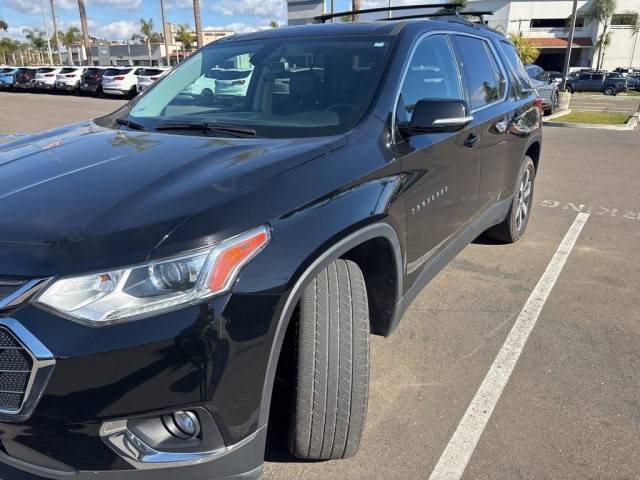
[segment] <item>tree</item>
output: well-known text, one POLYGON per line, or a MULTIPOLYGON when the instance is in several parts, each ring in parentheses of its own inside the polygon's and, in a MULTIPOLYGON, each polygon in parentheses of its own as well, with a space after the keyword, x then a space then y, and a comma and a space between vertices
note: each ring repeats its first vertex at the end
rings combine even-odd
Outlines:
POLYGON ((2 19, 0 19, 0 30, 5 31, 5 33, 8 29, 8 24, 2 19))
POLYGON ((540 55, 540 51, 529 41, 525 38, 520 35, 515 34, 511 33, 510 36, 516 48, 517 53, 521 60, 525 64, 531 64, 535 62, 540 55))
POLYGON ((598 54, 596 70, 598 71, 601 69, 604 58, 605 51, 610 42, 609 28, 610 26, 612 17, 617 7, 617 0, 592 0, 591 6, 589 8, 581 17, 591 21, 597 22, 599 29, 602 27, 602 33, 599 34, 596 44, 598 50, 598 54))
POLYGON ((79 12, 81 23, 84 47, 86 52, 87 61, 90 66, 92 63, 91 46, 89 34, 88 29, 88 24, 86 12, 85 4, 84 0, 78 0, 79 12))
POLYGON ((183 49, 188 50, 192 48, 193 39, 193 35, 188 24, 183 24, 178 26, 176 33, 176 40, 183 45, 183 49))
POLYGON ((80 42, 81 36, 79 29, 71 25, 66 32, 59 32, 60 42, 65 46, 67 53, 67 62, 69 65, 73 65, 73 56, 71 47, 76 43, 80 42))
POLYGON ((200 0, 193 0, 193 4, 195 25, 197 46, 199 48, 203 47, 204 41, 202 30, 201 11, 200 0))
POLYGON ((154 39, 153 24, 153 19, 149 18, 148 20, 140 19, 140 33, 133 35, 132 39, 145 42, 147 45, 147 49, 149 65, 152 65, 151 43, 154 39))
POLYGON ((274 21, 271 21, 269 24, 270 28, 279 28, 279 26, 278 22, 274 21))
POLYGON ((19 51, 20 46, 19 42, 13 40, 9 38, 2 38, 0 41, 0 62, 5 63, 9 63, 7 60, 8 57, 13 57, 13 63, 16 64, 15 53, 19 51))

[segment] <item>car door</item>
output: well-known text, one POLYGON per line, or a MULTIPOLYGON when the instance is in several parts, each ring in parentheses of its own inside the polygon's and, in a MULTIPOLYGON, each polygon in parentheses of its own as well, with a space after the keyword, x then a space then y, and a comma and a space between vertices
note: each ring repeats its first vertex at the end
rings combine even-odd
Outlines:
POLYGON ((551 105, 552 101, 553 94, 556 88, 554 83, 550 82, 550 80, 543 69, 539 67, 535 67, 534 71, 530 75, 532 79, 534 85, 539 94, 540 97, 544 99, 545 105, 551 105))
MULTIPOLYGON (((520 167, 522 158, 521 143, 511 132, 511 126, 515 119, 518 104, 508 100, 508 73, 501 61, 499 55, 492 44, 485 39, 473 36, 456 34, 453 38, 471 105, 471 112, 481 141, 479 145, 481 166, 478 200, 478 209, 481 214, 486 212, 500 200, 511 196, 515 177, 520 167)), ((530 79, 526 78, 527 74, 523 70, 522 75, 527 83, 526 87, 530 92, 534 91, 530 79)), ((513 46, 507 45, 516 56, 513 46)), ((523 64, 518 63, 520 69, 523 64)))
MULTIPOLYGON (((398 131, 394 148, 401 159, 402 170, 407 177, 407 186, 405 194, 407 217, 407 274, 414 279, 428 261, 472 218, 476 211, 480 161, 480 140, 478 126, 471 125, 457 132, 421 134, 403 138, 398 131)), ((419 41, 410 58, 400 91, 395 114, 396 123, 409 121, 414 107, 420 99, 464 99, 464 88, 450 40, 446 34, 433 34, 425 37, 419 41)))
POLYGON ((585 84, 582 90, 592 92, 601 92, 603 84, 604 76, 603 74, 591 74, 585 84))

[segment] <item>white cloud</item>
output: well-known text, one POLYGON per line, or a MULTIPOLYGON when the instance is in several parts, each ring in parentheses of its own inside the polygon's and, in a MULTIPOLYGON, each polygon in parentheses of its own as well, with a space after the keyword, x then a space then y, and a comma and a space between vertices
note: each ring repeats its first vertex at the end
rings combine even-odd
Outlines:
POLYGON ((283 20, 286 16, 286 0, 221 0, 214 4, 208 5, 208 8, 225 16, 240 15, 245 15, 249 16, 262 17, 266 19, 283 20))
POLYGON ((139 21, 117 21, 107 24, 101 24, 101 23, 89 20, 89 29, 90 35, 98 38, 110 40, 126 40, 131 38, 133 34, 138 33, 140 26, 139 21))
MULTIPOLYGON (((41 0, 3 0, 3 5, 23 13, 32 14, 42 14, 42 4, 41 0)), ((142 3, 142 0, 86 0, 88 10, 91 5, 111 7, 122 10, 138 10, 142 3)), ((78 10, 78 5, 77 0, 56 0, 56 8, 66 10, 78 10)), ((45 0, 45 12, 50 13, 50 5, 49 0, 45 0)))

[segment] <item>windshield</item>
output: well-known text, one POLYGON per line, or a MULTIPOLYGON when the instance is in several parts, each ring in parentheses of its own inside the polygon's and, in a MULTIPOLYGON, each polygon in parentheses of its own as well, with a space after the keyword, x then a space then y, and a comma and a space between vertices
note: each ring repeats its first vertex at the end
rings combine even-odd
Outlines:
MULTIPOLYGON (((201 50, 160 81, 156 87, 140 98, 122 118, 150 130, 168 123, 224 124, 252 129, 260 137, 296 137, 321 136, 342 133, 354 127, 370 105, 381 80, 390 48, 390 37, 346 37, 282 38, 254 41, 236 41, 221 43, 201 50)), ((196 131, 185 132, 181 131, 176 133, 200 134, 196 131)))

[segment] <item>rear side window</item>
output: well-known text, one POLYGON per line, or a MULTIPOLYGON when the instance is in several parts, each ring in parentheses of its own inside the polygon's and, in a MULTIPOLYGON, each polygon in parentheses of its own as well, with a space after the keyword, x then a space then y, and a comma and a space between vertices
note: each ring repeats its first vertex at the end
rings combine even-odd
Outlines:
POLYGON ((163 73, 163 71, 158 69, 145 69, 139 74, 142 76, 154 76, 163 73))
POLYGON ((513 45, 509 43, 501 41, 499 44, 503 54, 507 61, 511 73, 516 81, 515 83, 517 92, 515 92, 519 97, 526 90, 532 89, 533 87, 529 77, 513 45))
POLYGON ((505 80, 493 55, 488 48, 485 41, 474 37, 455 35, 453 38, 460 61, 461 69, 467 86, 470 104, 472 109, 477 109, 496 102, 500 100, 504 94, 505 80))
POLYGON ((418 45, 410 62, 402 87, 397 110, 397 120, 401 122, 409 120, 417 102, 423 99, 463 99, 463 94, 460 79, 452 49, 447 37, 443 35, 434 35, 426 38, 418 45))

